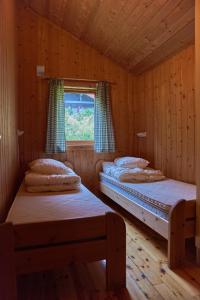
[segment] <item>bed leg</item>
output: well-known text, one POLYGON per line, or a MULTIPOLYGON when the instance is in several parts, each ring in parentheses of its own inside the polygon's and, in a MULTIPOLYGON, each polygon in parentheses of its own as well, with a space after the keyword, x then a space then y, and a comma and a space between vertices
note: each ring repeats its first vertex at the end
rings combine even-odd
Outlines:
POLYGON ((13 228, 12 224, 8 223, 5 223, 0 225, 0 298, 6 300, 17 300, 16 280, 16 276, 14 260, 14 239, 13 228))
POLYGON ((114 290, 126 287, 126 231, 125 224, 122 218, 118 215, 114 213, 107 213, 106 216, 107 235, 106 264, 106 284, 107 290, 114 290))
POLYGON ((183 263, 185 256, 185 240, 184 229, 185 221, 184 212, 185 204, 185 200, 180 200, 171 210, 169 216, 169 223, 168 244, 168 264, 171 269, 178 267, 183 263))

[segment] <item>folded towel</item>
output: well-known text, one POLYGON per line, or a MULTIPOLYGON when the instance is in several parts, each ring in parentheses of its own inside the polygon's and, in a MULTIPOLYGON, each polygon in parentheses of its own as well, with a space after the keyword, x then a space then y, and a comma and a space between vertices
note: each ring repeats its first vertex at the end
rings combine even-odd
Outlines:
POLYGON ((30 171, 26 173, 25 178, 25 184, 28 186, 35 186, 54 185, 60 185, 73 184, 80 183, 81 181, 81 180, 80 176, 79 176, 71 170, 70 173, 61 175, 55 175, 57 174, 51 175, 47 175, 35 173, 30 171))
POLYGON ((31 186, 26 186, 26 190, 29 192, 35 193, 40 192, 57 192, 68 191, 75 190, 79 191, 81 186, 80 183, 76 183, 78 184, 69 184, 53 185, 49 185, 31 186))

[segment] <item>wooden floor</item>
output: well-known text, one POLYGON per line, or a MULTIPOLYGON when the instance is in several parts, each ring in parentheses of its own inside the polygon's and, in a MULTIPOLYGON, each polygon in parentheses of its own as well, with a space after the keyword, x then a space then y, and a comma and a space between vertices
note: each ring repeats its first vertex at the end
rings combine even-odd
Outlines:
POLYGON ((34 274, 23 276, 18 279, 18 288, 19 300, 83 300, 92 299, 97 300, 106 299, 111 300, 118 299, 122 300, 135 299, 167 299, 184 299, 188 300, 193 299, 200 299, 200 269, 192 263, 192 256, 191 254, 186 265, 183 269, 178 269, 174 272, 168 269, 166 254, 167 244, 165 240, 143 224, 133 218, 129 219, 125 218, 127 233, 127 289, 113 293, 105 293, 105 261, 90 264, 76 265, 71 265, 61 270, 57 270, 53 272, 49 272, 34 274))

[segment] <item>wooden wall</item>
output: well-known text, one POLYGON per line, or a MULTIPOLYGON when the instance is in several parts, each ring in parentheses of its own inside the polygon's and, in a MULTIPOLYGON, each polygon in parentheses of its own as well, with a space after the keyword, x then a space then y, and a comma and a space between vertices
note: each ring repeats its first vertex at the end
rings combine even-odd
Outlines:
MULTIPOLYGON (((133 134, 132 108, 133 98, 133 77, 128 72, 101 55, 91 48, 65 31, 43 18, 18 3, 18 28, 19 40, 18 44, 19 54, 19 113, 20 111, 19 119, 20 129, 24 130, 24 135, 20 140, 20 159, 22 166, 26 166, 27 162, 39 157, 46 156, 44 152, 46 128, 48 93, 47 81, 41 79, 36 77, 36 65, 45 65, 46 75, 54 77, 75 77, 103 80, 107 80, 117 83, 112 88, 112 107, 118 152, 126 154, 131 153, 133 134)), ((110 158, 117 155, 96 154, 90 150, 78 150, 68 151, 65 155, 53 156, 62 160, 67 159, 74 164, 76 170, 82 177, 83 181, 89 188, 93 189, 94 185, 95 164, 97 160, 103 157, 110 158)))
POLYGON ((54 77, 75 77, 114 81, 116 84, 112 86, 112 105, 118 152, 112 155, 102 154, 96 154, 90 150, 68 150, 66 154, 53 157, 63 160, 67 159, 74 164, 76 170, 82 177, 84 183, 90 188, 94 189, 94 169, 96 161, 101 158, 111 158, 117 155, 132 154, 143 156, 150 160, 152 166, 163 170, 166 175, 173 178, 189 182, 194 182, 195 129, 194 114, 194 46, 189 47, 153 69, 135 77, 79 40, 42 17, 36 14, 26 7, 18 3, 19 65, 19 107, 20 115, 19 119, 20 129, 24 130, 25 134, 20 140, 20 159, 22 167, 26 167, 27 163, 33 159, 46 156, 44 152, 48 95, 47 81, 36 77, 36 65, 45 65, 46 75, 54 77), (147 131, 147 138, 136 138, 136 132, 147 131))
POLYGON ((197 261, 200 266, 200 1, 196 0, 195 3, 195 104, 196 122, 195 127, 196 125, 196 175, 197 191, 197 195, 196 216, 197 216, 196 221, 196 237, 197 257, 197 261))
POLYGON ((18 167, 18 157, 17 136, 16 132, 17 128, 17 120, 16 101, 17 97, 16 92, 16 65, 15 56, 16 52, 15 41, 15 0, 1 0, 0 3, 0 133, 1 137, 0 142, 0 221, 4 218, 7 209, 12 199, 13 194, 15 190, 18 167))
POLYGON ((149 71, 144 73, 135 79, 134 98, 134 122, 133 126, 134 130, 134 153, 145 157, 151 161, 153 166, 164 171, 167 176, 180 180, 191 182, 195 182, 195 128, 194 77, 194 46, 191 46, 175 56, 149 71), (137 132, 143 131, 147 132, 147 138, 139 138, 135 136, 137 132))
POLYGON ((161 62, 167 57, 171 56, 187 46, 194 43, 194 0, 145 0, 115 1, 117 0, 101 1, 88 0, 82 1, 74 1, 58 0, 54 1, 46 0, 26 0, 27 5, 34 11, 50 20, 72 34, 81 39, 108 57, 112 58, 116 62, 120 64, 126 69, 132 70, 134 74, 139 74, 161 62))

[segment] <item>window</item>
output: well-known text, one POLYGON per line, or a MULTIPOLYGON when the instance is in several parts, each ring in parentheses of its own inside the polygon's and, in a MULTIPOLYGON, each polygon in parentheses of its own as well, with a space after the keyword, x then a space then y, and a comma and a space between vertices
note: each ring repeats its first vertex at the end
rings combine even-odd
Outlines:
POLYGON ((99 81, 95 86, 85 87, 79 87, 75 86, 69 87, 64 87, 64 79, 51 79, 49 82, 49 101, 48 118, 46 140, 46 153, 64 153, 66 150, 66 146, 74 145, 69 143, 79 143, 78 146, 81 146, 90 145, 89 149, 93 149, 93 143, 95 151, 99 153, 104 152, 115 152, 115 140, 113 128, 112 119, 110 100, 110 86, 108 82, 104 81, 99 81), (63 97, 63 89, 64 91, 64 100, 63 97), (67 140, 67 145, 66 144, 66 138, 67 140))
POLYGON ((64 97, 65 109, 65 138, 69 146, 70 145, 84 145, 93 144, 94 138, 94 106, 95 94, 96 90, 95 88, 77 87, 65 87, 64 97))

